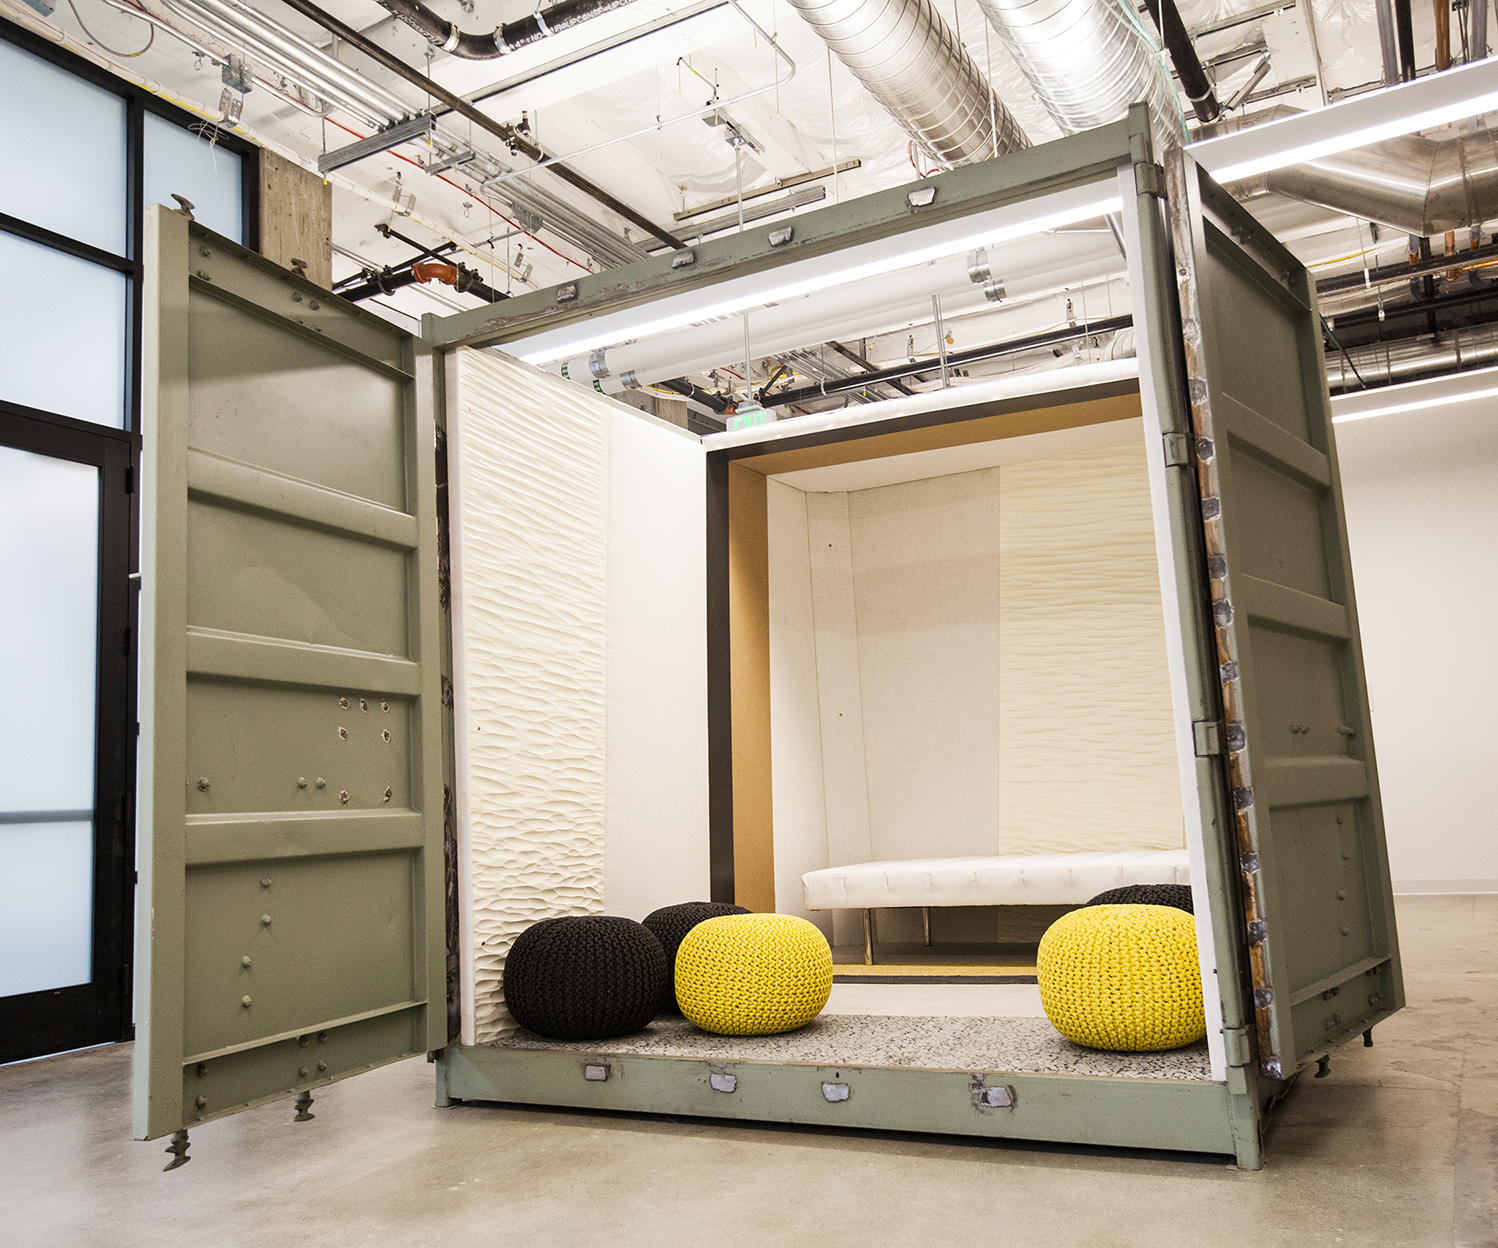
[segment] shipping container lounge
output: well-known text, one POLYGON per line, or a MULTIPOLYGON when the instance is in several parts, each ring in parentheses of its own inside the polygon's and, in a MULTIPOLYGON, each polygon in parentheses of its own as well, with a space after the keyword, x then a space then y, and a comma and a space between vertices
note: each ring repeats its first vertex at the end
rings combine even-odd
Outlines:
POLYGON ((163 209, 151 209, 145 330, 136 1134, 184 1156, 192 1126, 291 1094, 304 1113, 318 1086, 415 1053, 434 1054, 438 1102, 494 1101, 1218 1153, 1258 1168, 1268 1111, 1296 1077, 1400 1008, 1403 992, 1314 288, 1304 268, 1184 154, 1154 163, 1143 106, 1115 125, 796 218, 793 231, 759 228, 425 325, 415 338, 163 209), (1043 254, 1062 273, 1110 215, 1125 259, 1136 356, 1032 371, 698 437, 603 394, 609 347, 866 282, 986 247, 995 267, 1043 254), (706 897, 814 921, 836 951, 835 1009, 782 1036, 716 1037, 671 1016, 615 1040, 557 1043, 516 1028, 501 996, 507 949, 537 919, 593 912, 626 916, 706 897), (1117 882, 1189 883, 1207 1027, 1204 1042, 1158 1053, 1103 1052, 1066 1041, 1036 1008, 1034 945, 1046 922, 1117 882), (598 360, 589 388, 530 362, 598 360))

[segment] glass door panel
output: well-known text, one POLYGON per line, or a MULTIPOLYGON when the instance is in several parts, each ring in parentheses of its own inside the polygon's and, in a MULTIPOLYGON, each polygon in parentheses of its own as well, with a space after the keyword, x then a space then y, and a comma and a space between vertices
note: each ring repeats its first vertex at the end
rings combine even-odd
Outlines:
POLYGON ((100 471, 97 467, 0 445, 0 580, 7 588, 8 609, 0 613, 0 997, 86 983, 92 977, 93 850, 99 611, 100 471))

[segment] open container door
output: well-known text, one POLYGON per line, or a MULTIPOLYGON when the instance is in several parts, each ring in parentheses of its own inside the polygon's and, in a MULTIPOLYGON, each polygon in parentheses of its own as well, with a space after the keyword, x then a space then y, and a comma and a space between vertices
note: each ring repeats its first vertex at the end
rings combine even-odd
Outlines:
POLYGON ((186 1128, 296 1092, 302 1118, 314 1087, 446 1043, 441 679, 432 355, 421 342, 170 211, 153 206, 147 216, 144 303, 138 923, 134 1130, 139 1139, 174 1133, 171 1168, 186 1159, 186 1128))
POLYGON ((1166 162, 1186 364, 1224 714, 1223 725, 1242 885, 1260 1072, 1281 1080, 1403 1006, 1403 992, 1367 699, 1313 280, 1304 267, 1183 152, 1166 162))

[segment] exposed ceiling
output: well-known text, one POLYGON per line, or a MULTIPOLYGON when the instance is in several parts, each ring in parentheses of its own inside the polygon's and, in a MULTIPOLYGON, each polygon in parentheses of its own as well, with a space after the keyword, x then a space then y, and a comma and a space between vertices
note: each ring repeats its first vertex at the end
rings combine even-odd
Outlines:
MULTIPOLYGON (((325 0, 326 11, 556 157, 650 223, 682 239, 737 228, 741 194, 745 219, 771 220, 910 181, 936 167, 786 0, 635 0, 494 61, 448 56, 373 0, 325 0)), ((662 243, 459 115, 439 116, 436 133, 334 170, 334 281, 411 260, 414 250, 386 229, 430 248, 444 242, 495 291, 521 293, 630 261, 662 243)), ((1243 117, 1277 104, 1305 110, 1383 85, 1375 0, 1179 0, 1181 15, 1220 100, 1231 100, 1260 69, 1266 70, 1234 112, 1243 117)), ((211 118, 219 119, 229 19, 264 15, 322 50, 413 116, 431 104, 425 94, 278 0, 60 0, 47 22, 118 71, 211 118), (193 23, 205 3, 220 6, 217 28, 193 23), (155 30, 136 12, 142 6, 157 18, 155 30)), ((966 299, 944 323, 954 349, 1091 318, 1127 302, 1122 259, 1101 221, 1074 227, 1063 251, 1037 244, 1012 257, 1005 303, 987 303, 959 277, 966 299)), ((315 99, 251 54, 239 126, 258 140, 305 164, 371 133, 383 119, 315 99)), ((935 321, 912 304, 870 321, 853 344, 808 340, 756 365, 758 383, 779 368, 782 387, 853 376, 866 368, 936 352, 935 321)), ((1406 241, 1336 212, 1261 194, 1253 210, 1304 259, 1330 273, 1399 260, 1406 241)), ((993 31, 976 0, 934 0, 940 14, 1034 144, 1061 132, 993 31)), ((466 31, 485 32, 533 13, 532 0, 432 0, 430 7, 466 31)), ((477 305, 478 297, 432 282, 371 299, 386 314, 442 313, 477 305)), ((1435 63, 1434 5, 1415 0, 1414 41, 1420 67, 1435 63)), ((718 373, 701 360, 692 379, 708 389, 729 385, 743 364, 729 352, 718 373)), ((0 0, 0 11, 37 29, 39 15, 22 0, 0 0)), ((1453 15, 1452 47, 1459 64, 1466 41, 1464 8, 1453 15)), ((1101 337, 1067 349, 1093 358, 1117 347, 1101 337)), ((989 366, 1011 368, 1062 359, 1049 351, 989 366)), ((1366 292, 1340 295, 1341 305, 1371 300, 1366 292)))

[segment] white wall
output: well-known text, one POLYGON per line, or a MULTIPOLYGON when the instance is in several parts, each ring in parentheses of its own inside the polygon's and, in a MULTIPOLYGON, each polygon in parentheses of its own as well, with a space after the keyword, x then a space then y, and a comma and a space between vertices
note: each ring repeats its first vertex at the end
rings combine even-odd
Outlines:
POLYGON ((661 905, 708 896, 704 462, 700 440, 640 412, 491 352, 462 350, 452 356, 448 375, 454 632, 454 682, 464 979, 463 1043, 485 1042, 512 1025, 499 995, 505 957, 516 935, 540 918, 607 911, 639 918, 661 905))
MULTIPOLYGON (((1039 458, 844 491, 770 484, 770 589, 777 908, 801 913, 800 874, 817 867, 870 860, 1087 849, 1180 847, 1184 834, 1150 496, 1139 425, 1130 421, 1102 444, 1095 430, 1071 452, 1048 440, 1039 458)), ((790 474, 791 483, 837 484, 833 469, 790 474)))
POLYGON ((706 608, 705 458, 699 438, 611 401, 608 465, 607 635, 604 897, 605 912, 639 920, 658 907, 709 897, 706 608))
MULTIPOLYGON (((1498 770, 1491 726, 1498 699, 1498 668, 1492 656, 1498 621, 1498 395, 1335 424, 1392 874, 1396 892, 1498 892, 1498 812, 1491 790, 1498 770)), ((1395 387, 1333 401, 1337 415, 1495 386, 1498 374, 1488 371, 1421 385, 1395 387)))

